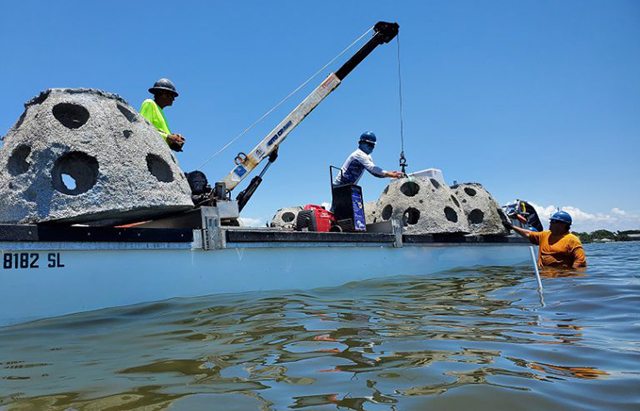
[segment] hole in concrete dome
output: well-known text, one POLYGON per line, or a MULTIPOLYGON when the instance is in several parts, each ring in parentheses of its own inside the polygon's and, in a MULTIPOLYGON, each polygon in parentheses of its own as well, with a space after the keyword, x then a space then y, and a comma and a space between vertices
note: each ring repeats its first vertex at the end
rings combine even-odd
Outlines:
POLYGON ((408 208, 403 214, 403 225, 405 226, 409 225, 413 225, 417 223, 420 217, 420 211, 414 208, 408 208))
POLYGON ((78 195, 87 192, 96 184, 98 175, 99 164, 95 157, 90 156, 82 152, 75 151, 67 153, 62 156, 56 161, 52 170, 52 182, 53 188, 65 194, 74 195, 78 195))
POLYGON ((59 103, 53 107, 52 111, 55 118, 66 127, 70 129, 75 129, 79 128, 87 122, 90 116, 89 112, 81 105, 69 103, 59 103))
POLYGON ((388 220, 391 218, 393 210, 393 207, 389 204, 390 205, 385 206, 382 211, 382 217, 384 220, 388 220))
POLYGON ((24 173, 28 171, 30 164, 26 160, 30 154, 31 150, 30 146, 26 145, 19 145, 13 152, 9 158, 7 166, 8 170, 11 175, 16 176, 24 173))
POLYGON ((77 183, 76 181, 71 175, 62 173, 64 174, 61 174, 62 181, 65 187, 69 190, 75 190, 77 187, 77 183))
POLYGON ((172 182, 174 179, 173 173, 170 167, 160 156, 153 154, 148 154, 146 158, 148 169, 160 182, 172 182))
POLYGON ((479 209, 476 209, 472 210, 468 217, 468 221, 473 224, 478 224, 483 222, 484 218, 484 213, 479 209))
POLYGON ((127 120, 132 123, 137 121, 136 115, 130 110, 123 105, 121 104, 117 104, 117 106, 118 110, 122 113, 127 120))
POLYGON ((292 222, 295 218, 295 214, 291 212, 286 212, 282 214, 282 220, 287 223, 292 222))
POLYGON ((456 212, 450 207, 445 207, 444 210, 445 215, 448 221, 454 222, 454 223, 458 221, 458 217, 456 212))
POLYGON ((451 199, 457 207, 460 207, 460 204, 456 198, 452 195, 451 194, 451 199))
POLYGON ((472 188, 467 187, 463 189, 467 195, 472 196, 472 197, 476 195, 476 190, 475 190, 472 188))
POLYGON ((389 190, 389 186, 388 186, 383 190, 383 194, 387 194, 389 190))
POLYGON ((434 187, 437 189, 440 187, 440 183, 436 180, 432 178, 430 180, 434 187))
POLYGON ((124 129, 123 134, 125 138, 129 138, 133 133, 133 131, 129 130, 125 130, 124 129))
POLYGON ((416 183, 412 181, 408 181, 401 185, 400 190, 404 195, 411 197, 415 196, 419 191, 420 190, 420 186, 416 183))

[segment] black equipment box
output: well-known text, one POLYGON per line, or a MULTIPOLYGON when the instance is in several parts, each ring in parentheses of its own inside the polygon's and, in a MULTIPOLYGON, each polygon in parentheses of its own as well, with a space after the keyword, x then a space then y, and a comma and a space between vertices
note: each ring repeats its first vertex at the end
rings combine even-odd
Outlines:
POLYGON ((345 184, 343 185, 332 186, 333 212, 337 223, 343 231, 353 232, 354 231, 366 231, 366 224, 364 210, 364 205, 361 186, 353 184, 345 184))

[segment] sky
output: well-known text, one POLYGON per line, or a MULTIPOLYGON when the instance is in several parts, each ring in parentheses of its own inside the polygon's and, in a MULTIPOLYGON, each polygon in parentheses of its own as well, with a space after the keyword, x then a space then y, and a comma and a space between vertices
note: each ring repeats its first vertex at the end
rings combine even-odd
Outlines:
MULTIPOLYGON (((23 103, 45 89, 56 87, 91 87, 119 94, 137 109, 149 95, 147 89, 160 77, 170 77, 181 95, 165 112, 172 130, 186 137, 184 152, 177 155, 183 171, 193 171, 381 19, 400 24, 400 59, 397 40, 377 48, 329 97, 294 130, 280 148, 279 158, 242 214, 246 222, 262 225, 281 207, 330 202, 329 165, 340 166, 357 145, 359 134, 371 129, 379 140, 372 157, 384 169, 397 170, 401 148, 398 61, 401 68, 404 144, 410 172, 438 167, 448 183, 479 182, 502 204, 521 198, 535 204, 544 219, 559 207, 573 214, 575 231, 640 229, 640 160, 640 0, 614 0, 514 1, 510 0, 374 1, 168 1, 140 2, 26 1, 0 3, 0 135, 4 135, 23 112, 23 103)), ((232 170, 237 152, 248 152, 301 101, 358 48, 353 48, 265 119, 202 168, 211 183, 221 180, 232 170)), ((388 182, 366 174, 360 182, 366 201, 375 201, 388 182)))

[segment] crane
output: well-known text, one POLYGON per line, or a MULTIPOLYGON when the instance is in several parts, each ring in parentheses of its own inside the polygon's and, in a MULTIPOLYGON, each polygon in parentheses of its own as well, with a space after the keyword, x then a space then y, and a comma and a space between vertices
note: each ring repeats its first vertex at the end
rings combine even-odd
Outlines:
POLYGON ((214 193, 218 202, 225 199, 228 193, 244 180, 249 174, 254 169, 264 160, 268 158, 269 162, 258 176, 254 177, 247 188, 240 193, 236 200, 238 204, 238 211, 241 211, 262 181, 262 177, 277 155, 277 148, 304 118, 312 112, 331 92, 337 88, 348 74, 359 64, 379 45, 387 43, 397 36, 400 26, 396 23, 384 22, 380 21, 373 26, 374 35, 346 62, 335 72, 329 74, 326 79, 303 100, 300 104, 260 141, 254 149, 247 154, 240 152, 235 159, 235 166, 222 181, 216 183, 214 193))

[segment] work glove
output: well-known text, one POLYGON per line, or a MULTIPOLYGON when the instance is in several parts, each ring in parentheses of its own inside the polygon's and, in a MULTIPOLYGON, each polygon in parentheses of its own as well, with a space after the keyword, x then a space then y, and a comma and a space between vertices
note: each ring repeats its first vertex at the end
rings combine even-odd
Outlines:
POLYGON ((177 152, 181 152, 183 147, 185 143, 185 141, 184 137, 180 134, 170 134, 167 138, 167 140, 169 147, 173 150, 177 152))

